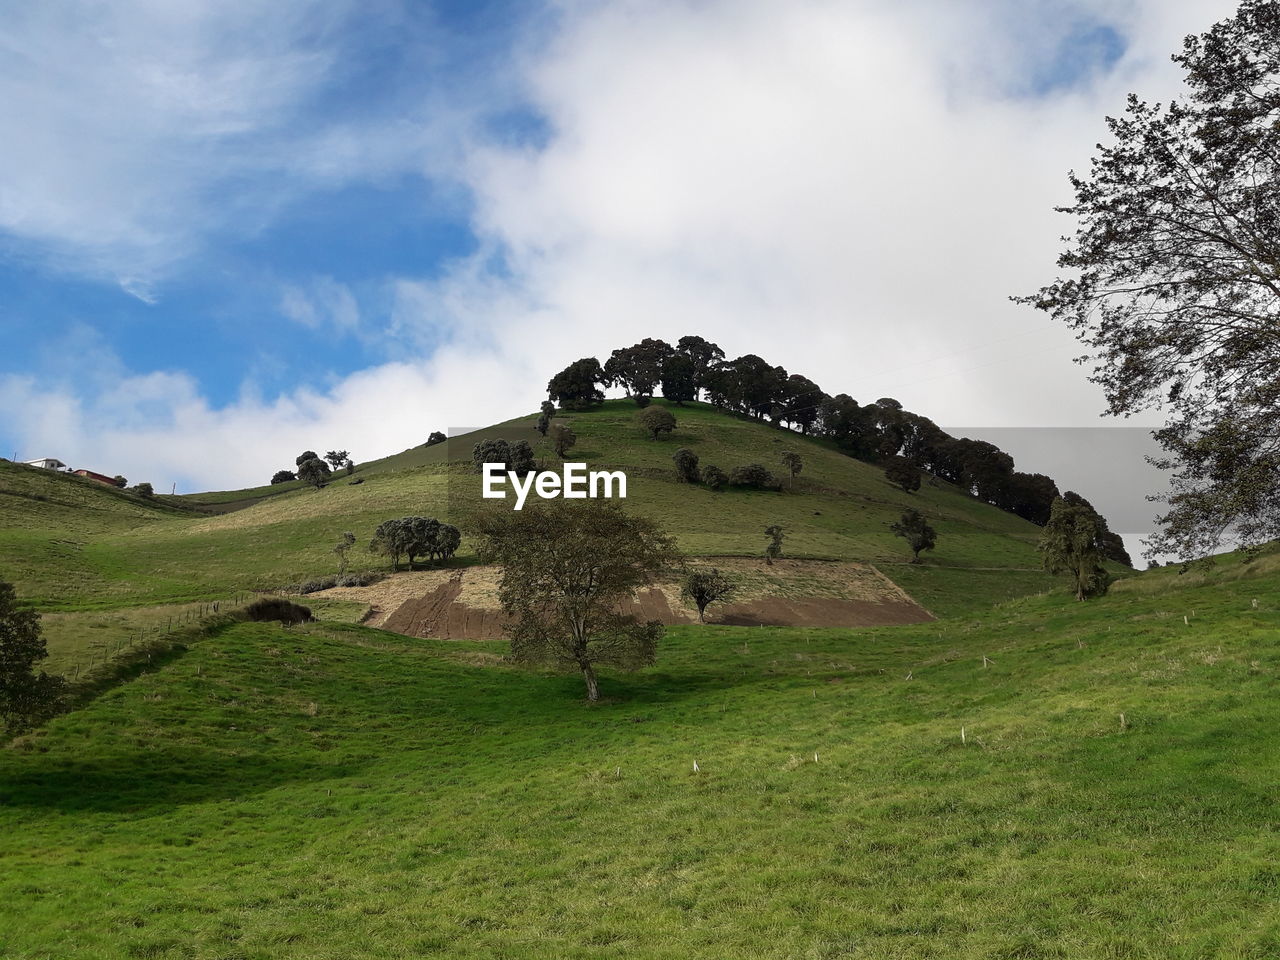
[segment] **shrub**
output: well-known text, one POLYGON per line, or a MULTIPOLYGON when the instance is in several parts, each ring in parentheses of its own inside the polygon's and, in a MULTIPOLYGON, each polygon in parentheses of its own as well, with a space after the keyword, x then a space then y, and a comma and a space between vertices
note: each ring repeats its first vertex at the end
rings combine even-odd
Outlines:
POLYGON ((636 420, 654 440, 661 434, 670 434, 676 427, 676 417, 664 406, 651 406, 644 409, 636 415, 636 420))
POLYGON ((699 458, 690 448, 680 448, 673 456, 678 479, 682 482, 691 483, 696 483, 700 482, 699 458))
POLYGON ((313 617, 310 609, 279 597, 270 597, 258 599, 245 608, 244 614, 247 620, 258 622, 277 621, 285 625, 289 625, 311 621, 313 617))
POLYGON ((433 431, 429 436, 425 446, 429 447, 447 440, 446 436, 443 432, 437 431, 433 431))
POLYGON ((346 574, 338 578, 335 585, 339 587, 364 587, 380 581, 384 579, 384 575, 379 573, 371 572, 365 572, 356 574, 346 574))
POLYGON ((724 471, 717 466, 713 465, 709 465, 702 470, 702 480, 705 485, 713 491, 721 491, 728 483, 728 478, 724 471))
POLYGON ((286 470, 279 470, 271 477, 271 484, 274 485, 295 480, 296 476, 294 472, 286 470))
POLYGON ((561 459, 565 458, 568 452, 576 443, 576 434, 568 424, 555 424, 550 429, 550 435, 557 454, 561 459))
POLYGON ((136 485, 131 489, 139 496, 145 498, 152 498, 154 495, 154 490, 152 486, 149 482, 143 482, 136 485))
POLYGON ((291 594, 306 595, 337 586, 337 576, 327 576, 292 584, 282 589, 286 592, 291 594))
POLYGON ((758 489, 771 489, 777 486, 773 476, 767 468, 757 463, 751 463, 733 468, 728 479, 729 485, 758 489))

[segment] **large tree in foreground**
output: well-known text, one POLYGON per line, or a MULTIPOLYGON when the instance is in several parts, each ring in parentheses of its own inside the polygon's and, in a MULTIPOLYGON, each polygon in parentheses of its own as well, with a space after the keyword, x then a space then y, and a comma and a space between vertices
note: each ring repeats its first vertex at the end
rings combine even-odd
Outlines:
POLYGON ((1151 408, 1165 410, 1167 425, 1154 434, 1167 453, 1158 464, 1175 470, 1160 533, 1148 541, 1149 553, 1173 552, 1189 558, 1212 552, 1227 534, 1252 546, 1280 536, 1280 3, 1244 0, 1234 16, 1189 39, 1174 60, 1186 71, 1187 95, 1167 105, 1149 104, 1131 94, 1123 117, 1107 119, 1114 143, 1100 147, 1087 175, 1070 175, 1076 202, 1062 210, 1078 219, 1078 228, 1058 262, 1067 275, 1024 300, 1069 324, 1092 350, 1093 380, 1104 388, 1110 414, 1127 415, 1151 408))
POLYGON ((591 702, 600 699, 595 667, 604 663, 631 670, 652 663, 663 627, 656 621, 645 623, 618 612, 619 606, 656 575, 681 560, 674 541, 652 520, 627 514, 613 502, 599 500, 577 501, 555 500, 515 512, 494 514, 481 523, 481 558, 503 566, 498 598, 510 619, 511 657, 518 662, 548 664, 580 670, 591 702))
POLYGON ((1054 501, 1039 547, 1042 553, 1045 568, 1055 574, 1067 573, 1071 576, 1078 601, 1107 593, 1111 578, 1102 562, 1104 558, 1100 536, 1099 516, 1085 502, 1072 502, 1060 497, 1054 501))
POLYGON ((0 582, 0 720, 6 733, 17 733, 55 711, 61 698, 63 683, 62 678, 35 671, 34 665, 47 657, 46 644, 41 634, 40 615, 34 610, 19 606, 14 588, 8 583, 0 582))

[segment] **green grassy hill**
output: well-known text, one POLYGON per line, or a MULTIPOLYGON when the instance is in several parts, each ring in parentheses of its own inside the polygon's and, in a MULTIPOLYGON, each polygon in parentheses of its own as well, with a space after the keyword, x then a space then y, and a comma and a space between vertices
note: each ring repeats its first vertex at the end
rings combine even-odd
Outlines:
MULTIPOLYGON (((928 607, 941 613, 1043 589, 1051 582, 1038 570, 1037 527, 941 484, 909 495, 887 484, 880 469, 842 455, 821 442, 727 415, 701 403, 675 409, 680 424, 672 437, 650 441, 634 426, 635 405, 617 400, 594 412, 565 416, 580 437, 570 459, 629 472, 628 508, 658 517, 691 555, 761 555, 764 527, 777 522, 785 526, 787 555, 873 561, 928 607), (779 454, 786 448, 800 453, 806 463, 792 490, 780 493, 728 490, 720 493, 676 482, 670 456, 682 445, 725 469, 755 460, 780 473, 779 454), (908 505, 924 511, 939 531, 939 544, 921 569, 906 566, 907 552, 888 528, 908 505)), ((0 574, 14 581, 20 593, 47 610, 80 610, 215 599, 240 590, 267 589, 334 572, 332 545, 344 529, 354 531, 361 545, 352 555, 355 569, 380 563, 362 550, 379 521, 415 513, 454 520, 463 527, 462 563, 472 554, 464 519, 479 503, 479 476, 469 466, 476 435, 537 439, 539 455, 552 467, 560 461, 534 430, 532 415, 430 448, 420 447, 358 467, 355 486, 342 474, 321 491, 295 484, 146 501, 103 487, 76 486, 93 504, 51 510, 47 502, 33 500, 33 484, 46 483, 51 497, 70 487, 68 478, 0 463, 0 574)))
POLYGON ((1085 605, 1058 593, 1015 600, 981 614, 925 625, 864 631, 677 627, 669 631, 654 669, 605 677, 600 707, 583 706, 579 679, 517 670, 499 663, 500 644, 414 640, 356 626, 216 624, 177 655, 0 753, 0 955, 17 958, 216 957, 736 958, 1269 957, 1280 954, 1274 790, 1280 716, 1280 557, 1246 565, 1232 557, 1210 572, 1141 574, 1085 605))

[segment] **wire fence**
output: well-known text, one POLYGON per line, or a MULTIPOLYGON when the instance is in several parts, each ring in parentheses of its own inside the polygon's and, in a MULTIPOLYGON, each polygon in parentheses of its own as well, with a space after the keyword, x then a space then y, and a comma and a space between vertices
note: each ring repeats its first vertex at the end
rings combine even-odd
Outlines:
POLYGON ((107 665, 127 652, 187 630, 209 617, 239 609, 266 592, 260 591, 242 591, 225 598, 188 604, 166 615, 161 615, 152 622, 130 628, 124 636, 113 638, 82 651, 64 668, 63 677, 73 682, 93 670, 107 665))

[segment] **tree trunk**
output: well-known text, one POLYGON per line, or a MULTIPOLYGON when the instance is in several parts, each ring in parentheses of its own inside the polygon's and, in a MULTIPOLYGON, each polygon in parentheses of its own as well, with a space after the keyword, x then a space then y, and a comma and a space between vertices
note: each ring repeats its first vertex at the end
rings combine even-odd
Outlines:
POLYGON ((599 698, 598 683, 593 667, 588 661, 580 665, 587 688, 587 698, 589 702, 597 702, 599 698))
POLYGON ((699 605, 699 617, 700 623, 705 623, 704 613, 705 605, 699 605))

